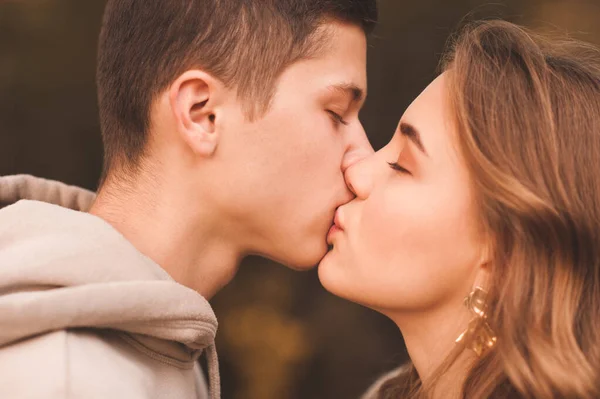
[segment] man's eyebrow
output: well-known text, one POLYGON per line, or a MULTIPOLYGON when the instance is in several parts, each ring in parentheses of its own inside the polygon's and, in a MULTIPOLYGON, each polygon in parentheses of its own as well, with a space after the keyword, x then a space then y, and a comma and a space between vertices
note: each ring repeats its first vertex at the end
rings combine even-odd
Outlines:
POLYGON ((410 124, 405 122, 401 122, 399 128, 400 133, 407 138, 412 141, 423 154, 428 155, 426 150, 421 139, 421 136, 418 130, 414 126, 410 124))
POLYGON ((335 84, 328 87, 328 89, 335 92, 339 92, 345 96, 349 97, 352 102, 361 102, 365 97, 365 91, 356 85, 351 83, 342 83, 338 84, 335 84))

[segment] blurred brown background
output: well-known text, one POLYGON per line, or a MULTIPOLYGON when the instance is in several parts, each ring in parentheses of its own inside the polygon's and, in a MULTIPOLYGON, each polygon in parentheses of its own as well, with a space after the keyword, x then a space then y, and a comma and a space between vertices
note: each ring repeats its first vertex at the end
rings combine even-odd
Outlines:
MULTIPOLYGON (((264 260, 255 258, 244 263, 237 278, 212 301, 221 324, 218 339, 223 377, 223 397, 227 399, 314 398, 357 398, 378 375, 404 362, 407 358, 400 333, 390 321, 371 311, 333 297, 320 288, 315 272, 298 273, 264 260)), ((96 44, 104 0, 0 0, 0 174, 28 173, 95 189, 101 167, 102 151, 98 123, 94 81, 96 44)), ((361 117, 374 147, 378 149, 389 140, 404 109, 433 78, 439 57, 449 34, 469 13, 469 19, 499 17, 531 26, 555 29, 600 45, 600 0, 509 0, 490 3, 478 0, 424 0, 416 1, 382 0, 380 4, 381 23, 370 43, 369 66, 369 98, 361 117)))

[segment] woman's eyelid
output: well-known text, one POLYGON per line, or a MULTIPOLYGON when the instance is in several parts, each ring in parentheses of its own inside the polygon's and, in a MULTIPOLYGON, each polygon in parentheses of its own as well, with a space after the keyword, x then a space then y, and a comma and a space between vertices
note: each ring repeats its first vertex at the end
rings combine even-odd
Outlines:
POLYGON ((394 170, 405 174, 412 175, 412 172, 402 166, 397 162, 388 162, 388 165, 394 170))
POLYGON ((408 147, 407 149, 405 140, 401 140, 399 147, 394 152, 397 154, 394 160, 390 162, 387 162, 390 167, 396 171, 406 174, 413 175, 413 167, 406 165, 412 165, 413 163, 410 159, 410 155, 405 152, 410 151, 408 147))

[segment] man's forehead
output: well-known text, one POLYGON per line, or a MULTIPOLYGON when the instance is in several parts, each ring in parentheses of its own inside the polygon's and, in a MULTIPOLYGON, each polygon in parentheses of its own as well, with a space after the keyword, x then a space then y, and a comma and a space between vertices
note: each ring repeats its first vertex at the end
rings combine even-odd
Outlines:
POLYGON ((316 90, 340 97, 348 97, 349 101, 358 103, 365 100, 367 89, 366 84, 367 80, 366 75, 366 38, 364 32, 357 27, 345 24, 332 23, 333 27, 330 29, 329 42, 315 54, 301 59, 290 65, 284 73, 285 78, 301 83, 308 91, 316 90))
POLYGON ((320 55, 323 67, 322 74, 329 75, 328 90, 340 95, 349 96, 353 102, 359 102, 364 101, 367 92, 366 81, 366 53, 367 49, 366 42, 366 37, 363 31, 357 26, 346 24, 334 23, 332 29, 331 43, 332 47, 320 55))

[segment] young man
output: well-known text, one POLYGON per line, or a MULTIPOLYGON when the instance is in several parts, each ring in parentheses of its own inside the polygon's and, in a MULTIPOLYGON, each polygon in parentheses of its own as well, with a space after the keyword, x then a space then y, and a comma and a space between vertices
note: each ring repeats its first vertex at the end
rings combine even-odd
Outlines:
POLYGON ((108 0, 100 39, 97 83, 105 157, 103 179, 97 196, 59 183, 25 177, 0 178, 0 183, 0 258, 0 397, 55 398, 204 398, 209 396, 196 360, 205 350, 208 357, 211 398, 220 397, 214 340, 217 322, 207 301, 233 277, 242 258, 252 253, 265 256, 297 269, 311 268, 327 252, 326 236, 336 208, 353 198, 344 181, 344 170, 372 151, 357 115, 366 95, 366 35, 373 27, 377 14, 374 0, 108 0))

